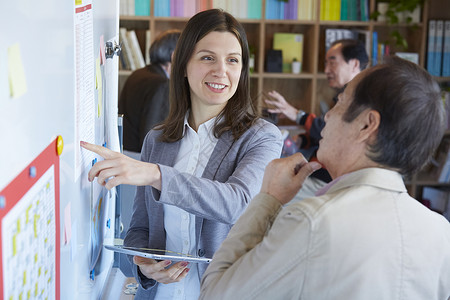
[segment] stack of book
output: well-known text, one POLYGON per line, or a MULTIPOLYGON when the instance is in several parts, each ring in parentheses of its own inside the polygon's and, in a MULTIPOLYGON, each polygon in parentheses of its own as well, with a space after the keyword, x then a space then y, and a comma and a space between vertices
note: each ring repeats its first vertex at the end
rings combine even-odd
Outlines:
MULTIPOLYGON (((384 57, 391 55, 390 50, 390 45, 385 43, 380 42, 378 41, 379 42, 373 44, 373 48, 376 48, 376 52, 374 49, 373 52, 376 53, 376 57, 371 60, 375 63, 372 65, 376 65, 379 61, 379 63, 382 63, 384 59, 384 57)), ((418 55, 418 53, 407 53, 410 54, 412 56, 418 55)), ((403 58, 406 56, 401 54, 397 56, 399 56, 403 58)), ((417 64, 419 62, 417 61, 413 61, 417 64)))
MULTIPOLYGON (((320 19, 327 21, 352 20, 353 21, 369 21, 369 0, 289 0, 285 1, 277 0, 265 0, 265 19, 290 20, 314 20, 317 5, 320 5, 320 19)), ((262 5, 262 0, 154 0, 153 15, 157 17, 191 17, 197 12, 213 8, 221 8, 230 13, 237 18, 246 19, 261 19, 262 5)), ((135 16, 150 16, 150 0, 120 0, 120 15, 124 16, 128 15, 135 16)))
POLYGON ((369 0, 320 0, 320 20, 327 21, 369 21, 369 0))
POLYGON ((150 31, 148 30, 146 31, 145 54, 146 52, 145 59, 140 46, 135 30, 128 30, 122 27, 119 30, 119 38, 121 45, 121 49, 119 69, 124 70, 135 70, 143 67, 149 63, 149 56, 148 52, 150 45, 150 31))
POLYGON ((121 0, 120 3, 120 15, 123 16, 149 16, 150 14, 150 0, 121 0))
POLYGON ((316 0, 289 0, 285 2, 277 0, 266 0, 266 19, 296 20, 314 20, 317 2, 316 0))
POLYGON ((450 20, 445 21, 443 20, 430 20, 428 30, 427 55, 427 61, 426 66, 429 73, 434 76, 439 76, 450 77, 450 20))
MULTIPOLYGON (((262 7, 262 0, 159 0, 154 2, 153 15, 157 17, 191 17, 197 12, 213 8, 221 8, 230 13, 237 18, 244 19, 261 19, 262 7)), ((274 0, 266 0, 266 19, 306 20, 314 20, 316 8, 318 4, 318 0, 290 0, 286 1, 274 0)), ((120 15, 124 16, 128 15, 135 16, 146 16, 150 15, 150 8, 149 6, 150 0, 121 0, 120 5, 120 15)))
POLYGON ((198 12, 212 8, 220 8, 232 14, 234 17, 244 19, 261 19, 262 0, 159 0, 154 2, 154 16, 159 17, 191 17, 197 12, 198 12))

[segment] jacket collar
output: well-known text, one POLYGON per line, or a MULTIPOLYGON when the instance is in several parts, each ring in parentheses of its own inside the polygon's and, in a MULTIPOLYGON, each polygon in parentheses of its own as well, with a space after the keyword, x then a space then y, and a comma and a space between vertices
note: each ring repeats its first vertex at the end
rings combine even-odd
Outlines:
POLYGON ((329 193, 333 193, 353 186, 366 185, 397 192, 407 192, 402 176, 398 172, 382 168, 366 168, 351 173, 345 174, 333 180, 317 192, 315 196, 320 196, 329 193))

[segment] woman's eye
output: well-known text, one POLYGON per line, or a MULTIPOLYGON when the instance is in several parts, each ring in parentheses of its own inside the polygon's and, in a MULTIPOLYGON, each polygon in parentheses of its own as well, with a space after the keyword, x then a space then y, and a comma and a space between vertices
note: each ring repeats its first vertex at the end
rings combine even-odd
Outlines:
POLYGON ((239 60, 236 58, 230 58, 229 61, 233 63, 239 63, 239 60))
POLYGON ((209 61, 214 59, 210 56, 205 56, 200 59, 202 60, 204 60, 209 61))

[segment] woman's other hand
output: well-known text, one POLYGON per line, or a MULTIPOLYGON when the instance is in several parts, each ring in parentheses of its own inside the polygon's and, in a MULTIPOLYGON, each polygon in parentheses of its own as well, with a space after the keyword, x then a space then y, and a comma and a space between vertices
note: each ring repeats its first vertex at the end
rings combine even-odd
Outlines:
POLYGON ((171 260, 165 260, 158 262, 152 259, 138 256, 134 256, 133 261, 139 268, 141 273, 149 279, 153 279, 160 283, 166 284, 171 283, 178 282, 185 278, 189 271, 188 262, 179 262, 169 267, 167 267, 171 264, 171 260))

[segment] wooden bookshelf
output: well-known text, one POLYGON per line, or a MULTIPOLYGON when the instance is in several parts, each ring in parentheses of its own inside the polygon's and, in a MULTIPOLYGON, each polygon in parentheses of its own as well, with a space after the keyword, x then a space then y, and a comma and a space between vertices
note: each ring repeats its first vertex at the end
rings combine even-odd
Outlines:
MULTIPOLYGON (((294 106, 318 114, 320 110, 319 105, 320 101, 324 101, 330 105, 334 91, 328 87, 324 73, 325 40, 324 36, 326 28, 339 28, 367 30, 371 33, 377 30, 380 40, 386 39, 389 33, 389 26, 382 22, 372 21, 363 22, 359 21, 323 21, 319 20, 320 12, 320 1, 317 1, 315 16, 314 20, 281 20, 265 19, 265 0, 262 0, 261 19, 239 19, 247 33, 249 44, 256 48, 255 59, 255 71, 251 76, 251 96, 261 109, 261 95, 273 89, 279 90, 294 106), (268 50, 272 48, 273 36, 274 32, 287 32, 300 33, 304 35, 304 44, 302 72, 300 74, 270 73, 265 72, 265 57, 268 50)), ((146 29, 150 30, 152 39, 165 30, 172 28, 183 29, 188 19, 183 17, 157 17, 153 15, 153 8, 149 16, 120 16, 120 26, 136 30, 142 51, 144 50, 146 29)), ((399 29, 407 38, 410 45, 408 51, 420 53, 420 65, 424 67, 426 48, 426 28, 428 13, 428 1, 422 9, 422 18, 420 23, 413 26, 402 24, 398 25, 399 29)), ((370 14, 376 9, 376 0, 369 0, 369 7, 370 14)), ((130 73, 122 70, 120 75, 121 85, 130 73)), ((149 0, 152 9, 155 0, 149 0)), ((433 0, 430 2, 445 2, 445 0, 433 0)))
MULTIPOLYGON (((281 20, 265 19, 265 0, 262 0, 261 19, 238 19, 243 25, 247 34, 249 45, 255 47, 255 70, 251 75, 251 95, 257 106, 261 109, 263 93, 273 90, 277 90, 294 106, 320 115, 320 102, 323 101, 332 107, 332 98, 335 92, 328 86, 324 70, 325 42, 325 30, 329 28, 356 29, 369 31, 371 36, 375 30, 378 34, 378 41, 387 40, 392 27, 383 22, 373 20, 365 21, 320 21, 320 0, 313 0, 317 2, 314 20, 281 20), (300 33, 304 35, 304 42, 302 70, 300 74, 276 73, 265 72, 265 57, 268 50, 272 48, 273 36, 274 32, 285 32, 300 33)), ((450 19, 450 0, 427 0, 421 10, 421 17, 420 22, 412 25, 402 24, 394 26, 408 40, 408 50, 391 47, 391 54, 400 51, 414 52, 419 53, 419 63, 423 68, 426 62, 427 28, 428 20, 433 18, 450 19)), ((152 41, 162 31, 173 28, 183 29, 188 19, 183 17, 157 17, 153 15, 154 0, 150 0, 150 16, 120 16, 120 26, 129 29, 135 29, 143 51, 145 42, 145 30, 150 29, 152 41)), ((424 180, 418 179, 418 175, 413 177, 408 183, 408 187, 412 196, 420 195, 422 186, 435 184, 435 181, 424 180)), ((125 81, 131 71, 119 71, 119 93, 125 81)), ((369 0, 369 14, 376 10, 378 0, 369 0)), ((294 124, 286 119, 282 119, 280 125, 288 126, 294 124)), ((436 78, 440 81, 449 81, 449 78, 436 78)))

